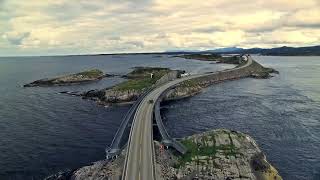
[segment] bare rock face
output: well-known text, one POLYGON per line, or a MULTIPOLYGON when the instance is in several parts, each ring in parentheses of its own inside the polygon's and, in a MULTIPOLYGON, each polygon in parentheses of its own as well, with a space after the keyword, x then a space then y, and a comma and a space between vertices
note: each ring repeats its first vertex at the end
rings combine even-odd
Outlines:
POLYGON ((216 130, 194 135, 183 139, 182 142, 188 149, 188 153, 184 155, 176 157, 172 155, 171 156, 169 151, 163 152, 158 151, 157 161, 159 164, 160 171, 164 179, 192 179, 197 177, 201 179, 212 179, 219 180, 234 179, 241 180, 239 179, 252 180, 280 180, 282 179, 275 168, 268 163, 265 156, 251 137, 242 133, 223 129, 216 130))
POLYGON ((173 89, 169 92, 167 94, 164 100, 175 100, 184 98, 189 97, 201 92, 203 89, 204 88, 199 85, 187 86, 180 85, 173 89))
POLYGON ((132 102, 137 100, 138 98, 142 93, 142 91, 131 89, 133 90, 119 91, 111 89, 107 89, 109 90, 106 90, 104 96, 103 101, 109 103, 115 103, 128 102, 132 102))
POLYGON ((123 150, 123 151, 120 156, 116 159, 111 161, 103 160, 95 162, 91 165, 80 168, 78 170, 74 171, 70 179, 71 180, 120 180, 121 178, 123 166, 125 158, 125 154, 126 150, 123 150))

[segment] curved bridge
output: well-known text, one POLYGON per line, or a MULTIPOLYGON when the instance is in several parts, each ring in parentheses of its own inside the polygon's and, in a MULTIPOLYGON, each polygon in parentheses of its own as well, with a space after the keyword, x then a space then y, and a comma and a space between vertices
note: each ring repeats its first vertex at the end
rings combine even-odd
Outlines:
MULTIPOLYGON (((148 180, 159 179, 155 169, 155 155, 154 151, 152 125, 153 113, 156 103, 159 103, 158 99, 169 89, 184 81, 198 78, 200 83, 213 83, 228 80, 248 77, 264 68, 262 66, 252 60, 251 56, 246 56, 246 60, 244 64, 239 67, 227 70, 211 73, 189 76, 171 81, 151 90, 143 99, 140 103, 136 111, 131 128, 124 167, 122 177, 123 180, 136 179, 143 179, 148 180)), ((163 129, 163 137, 170 138, 163 125, 160 124, 159 129, 163 129)))
POLYGON ((116 133, 112 142, 110 146, 106 148, 106 159, 111 159, 118 158, 116 157, 120 154, 123 147, 125 145, 128 138, 128 134, 126 137, 126 130, 129 126, 130 122, 132 122, 133 118, 138 106, 140 103, 151 90, 148 90, 148 91, 142 94, 138 99, 132 106, 124 117, 121 123, 119 128, 116 133))
POLYGON ((173 89, 171 88, 170 88, 165 91, 164 91, 157 101, 156 101, 154 109, 154 117, 161 136, 162 138, 162 144, 163 144, 168 147, 171 147, 178 151, 179 153, 184 154, 188 151, 187 150, 184 146, 184 145, 170 136, 165 127, 163 123, 160 111, 160 104, 162 100, 169 90, 173 89))

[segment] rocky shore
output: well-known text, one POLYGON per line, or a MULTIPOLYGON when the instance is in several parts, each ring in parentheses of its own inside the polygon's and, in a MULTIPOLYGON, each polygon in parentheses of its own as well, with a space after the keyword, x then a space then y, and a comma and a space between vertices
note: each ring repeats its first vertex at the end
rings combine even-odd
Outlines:
MULTIPOLYGON (((113 87, 105 89, 99 90, 93 90, 86 92, 80 94, 83 98, 95 100, 99 104, 108 106, 116 104, 122 104, 131 103, 138 99, 144 92, 158 84, 167 82, 176 78, 179 78, 184 71, 172 70, 167 68, 147 67, 136 67, 133 71, 122 77, 128 78, 128 80, 113 87), (150 78, 150 74, 154 74, 154 78, 150 78)), ((189 97, 201 92, 205 88, 213 84, 220 82, 224 80, 215 80, 209 77, 205 78, 201 78, 185 81, 181 83, 176 87, 170 91, 167 95, 164 100, 166 101, 179 99, 189 97)), ((253 67, 251 71, 250 76, 245 77, 260 78, 271 78, 273 73, 278 73, 275 69, 269 68, 264 67, 257 62, 253 62, 253 67)), ((244 62, 239 60, 237 56, 233 57, 228 57, 229 61, 231 59, 234 64, 241 66, 244 62)), ((226 80, 231 80, 235 78, 231 78, 226 80)), ((208 55, 203 55, 206 57, 208 55)))
POLYGON ((275 168, 267 161, 265 156, 251 136, 239 132, 222 129, 218 129, 199 134, 192 135, 181 140, 182 143, 187 147, 188 151, 187 154, 175 156, 169 151, 157 151, 157 161, 161 170, 162 176, 165 179, 193 179, 197 177, 201 179, 209 179, 224 180, 228 179, 265 180, 278 180, 282 179, 275 168))
POLYGON ((37 80, 35 81, 24 85, 24 87, 28 87, 45 86, 57 86, 68 85, 84 83, 88 82, 95 81, 99 80, 105 77, 111 76, 113 75, 105 74, 100 70, 96 69, 94 69, 92 70, 84 71, 79 73, 62 76, 60 77, 43 79, 37 80))
MULTIPOLYGON (((227 180, 231 179, 242 180, 278 180, 282 179, 275 168, 267 161, 265 156, 251 136, 239 132, 222 129, 218 129, 187 137, 180 141, 188 150, 186 154, 182 155, 171 149, 160 149, 160 143, 155 141, 156 157, 156 168, 157 174, 161 174, 162 179, 208 179, 227 180)), ((100 90, 93 90, 79 94, 83 97, 95 100, 99 103, 105 105, 133 102, 144 92, 150 88, 180 77, 183 71, 172 70, 165 68, 143 67, 138 67, 125 76, 128 80, 113 87, 100 90)), ((164 100, 173 100, 188 97, 198 93, 208 86, 222 81, 235 79, 243 77, 264 78, 272 77, 272 73, 278 72, 271 68, 266 68, 254 61, 248 68, 233 72, 227 71, 211 76, 206 76, 182 82, 176 87, 168 92, 164 100)), ((116 160, 110 161, 102 160, 73 171, 66 176, 62 173, 50 177, 46 180, 61 179, 66 179, 79 180, 90 179, 94 180, 98 179, 120 179, 126 151, 124 149, 122 153, 116 160)), ((238 61, 238 66, 242 66, 244 62, 238 61)))
POLYGON ((90 99, 94 100, 98 102, 98 104, 109 106, 115 104, 124 104, 131 103, 135 101, 145 92, 150 88, 159 84, 164 83, 172 79, 178 78, 184 71, 176 70, 172 70, 168 68, 150 67, 135 67, 133 71, 121 77, 128 79, 128 80, 122 83, 116 85, 110 88, 103 89, 99 90, 92 90, 84 92, 79 95, 86 99, 90 99))
MULTIPOLYGON (((184 138, 180 141, 187 147, 188 151, 185 155, 178 154, 172 149, 160 149, 160 143, 155 141, 156 159, 156 172, 160 174, 162 179, 193 179, 197 178, 202 179, 229 180, 233 179, 240 180, 281 180, 282 178, 274 167, 267 161, 266 157, 252 137, 244 133, 223 129, 219 129, 197 134, 184 138)), ((116 179, 120 179, 122 173, 122 169, 125 157, 126 150, 123 150, 122 154, 115 160, 109 162, 105 160, 96 162, 91 165, 80 168, 75 171, 68 177, 60 176, 60 178, 75 180, 95 180, 116 179)), ((54 180, 52 178, 46 180, 54 180)))

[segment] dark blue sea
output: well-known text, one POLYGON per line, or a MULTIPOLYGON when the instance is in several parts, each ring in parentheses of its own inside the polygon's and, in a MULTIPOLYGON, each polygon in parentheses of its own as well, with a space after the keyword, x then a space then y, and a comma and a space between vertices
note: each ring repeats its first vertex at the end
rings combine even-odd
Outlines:
MULTIPOLYGON (((110 144, 123 116, 131 106, 125 106, 105 107, 96 105, 94 102, 71 96, 59 94, 60 91, 82 91, 109 87, 125 80, 118 77, 108 78, 89 84, 60 87, 46 87, 22 88, 23 84, 42 78, 57 76, 89 69, 98 68, 109 74, 125 74, 136 66, 159 66, 185 70, 192 73, 210 72, 233 67, 232 65, 216 64, 201 61, 187 60, 165 56, 160 57, 152 55, 117 55, 113 56, 22 57, 0 58, 0 180, 15 179, 41 179, 53 173, 79 167, 104 158, 105 154, 104 150, 106 146, 110 144)), ((262 64, 277 69, 281 73, 270 79, 246 79, 226 82, 209 87, 204 92, 193 97, 167 104, 164 109, 164 114, 168 128, 173 136, 180 137, 200 132, 214 128, 227 128, 244 132, 254 137, 267 156, 268 160, 277 168, 284 179, 295 180, 320 179, 320 121, 320 57, 254 57, 262 64)))

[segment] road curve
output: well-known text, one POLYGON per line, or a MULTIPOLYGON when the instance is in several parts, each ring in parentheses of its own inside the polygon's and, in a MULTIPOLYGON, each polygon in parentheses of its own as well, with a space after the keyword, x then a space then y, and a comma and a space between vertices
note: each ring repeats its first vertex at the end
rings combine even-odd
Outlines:
MULTIPOLYGON (((184 81, 196 78, 213 75, 220 72, 213 72, 215 73, 210 73, 190 76, 174 80, 162 85, 162 86, 156 88, 147 95, 141 102, 135 114, 129 137, 126 157, 122 175, 122 180, 150 180, 159 179, 157 174, 155 172, 155 160, 154 151, 152 126, 153 120, 153 111, 155 103, 162 93, 168 89, 184 81)), ((223 71, 223 72, 234 71, 248 66, 252 64, 252 60, 250 56, 247 56, 247 62, 245 65, 235 68, 223 71)))

